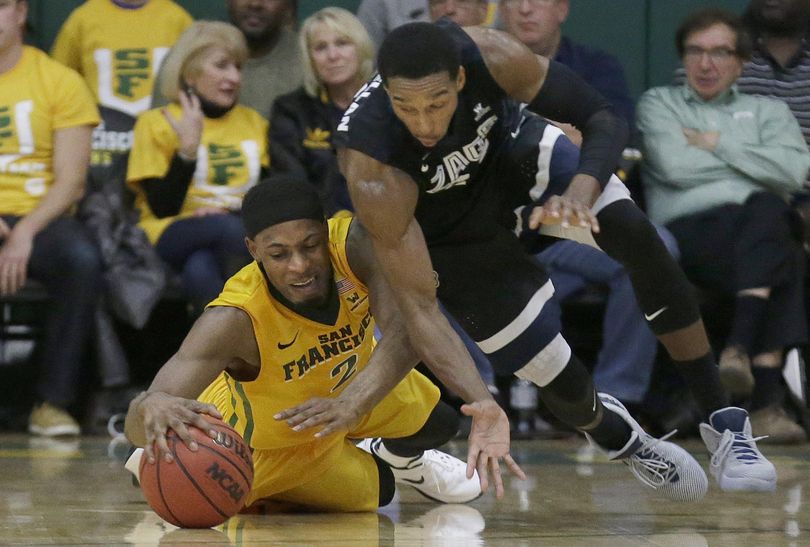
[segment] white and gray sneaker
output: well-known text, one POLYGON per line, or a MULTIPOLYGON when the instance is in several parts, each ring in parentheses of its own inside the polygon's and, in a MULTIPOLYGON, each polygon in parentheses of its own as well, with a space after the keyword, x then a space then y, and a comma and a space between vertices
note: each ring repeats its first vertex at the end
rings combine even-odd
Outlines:
POLYGON ((432 500, 444 503, 466 503, 479 497, 482 493, 477 470, 471 479, 466 478, 466 463, 450 455, 435 449, 425 450, 421 455, 413 457, 398 456, 387 450, 381 438, 363 439, 357 444, 358 448, 377 456, 390 466, 396 483, 409 485, 432 500))
POLYGON ((710 471, 723 491, 774 491, 777 484, 777 475, 774 465, 764 457, 755 443, 764 437, 753 437, 750 421, 746 410, 735 407, 728 407, 713 412, 709 418, 709 423, 700 423, 700 434, 711 455, 710 471))
POLYGON ((624 447, 615 451, 604 450, 590 436, 585 434, 589 441, 607 453, 609 459, 623 461, 641 483, 676 501, 697 501, 703 498, 708 488, 708 479, 698 462, 686 451, 673 443, 665 440, 675 432, 658 439, 646 433, 638 423, 629 413, 621 402, 606 393, 598 393, 606 410, 616 413, 629 425, 632 431, 631 437, 624 447))

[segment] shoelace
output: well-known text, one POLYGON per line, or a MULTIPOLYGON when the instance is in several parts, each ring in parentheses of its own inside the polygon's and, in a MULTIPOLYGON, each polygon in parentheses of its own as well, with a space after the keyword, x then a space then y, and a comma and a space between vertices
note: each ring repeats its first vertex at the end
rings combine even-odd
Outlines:
POLYGON ((763 436, 747 438, 743 433, 733 432, 728 430, 732 435, 723 435, 717 450, 712 456, 711 461, 712 466, 720 466, 727 456, 729 452, 733 450, 735 458, 747 464, 752 464, 761 459, 761 456, 756 449, 751 443, 767 438, 767 435, 763 436))
POLYGON ((674 471, 674 464, 665 460, 654 452, 655 446, 677 433, 677 429, 657 439, 650 436, 643 440, 640 449, 632 456, 625 461, 635 476, 643 483, 655 489, 665 485, 669 480, 674 471), (639 454, 650 453, 656 457, 643 457, 639 454))

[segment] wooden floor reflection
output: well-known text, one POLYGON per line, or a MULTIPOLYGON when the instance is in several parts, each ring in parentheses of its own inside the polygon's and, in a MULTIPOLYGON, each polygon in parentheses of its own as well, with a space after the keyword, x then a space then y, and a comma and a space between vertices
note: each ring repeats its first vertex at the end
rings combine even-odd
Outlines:
MULTIPOLYGON (((810 545, 810 446, 765 448, 779 471, 779 487, 774 494, 725 494, 712 484, 708 496, 698 504, 678 504, 662 499, 640 485, 623 465, 590 458, 581 440, 516 442, 515 452, 530 478, 526 481, 507 479, 507 496, 498 502, 489 494, 466 506, 438 505, 403 487, 394 503, 375 514, 238 516, 216 530, 180 530, 161 521, 144 502, 139 489, 132 487, 122 463, 124 446, 110 445, 108 439, 88 438, 73 442, 40 440, 20 435, 0 435, 0 545, 344 545, 351 546, 490 545, 516 547, 539 545, 582 546, 741 546, 810 545)), ((708 461, 701 443, 684 443, 705 467, 708 461)), ((455 454, 463 454, 463 442, 449 447, 455 454)))

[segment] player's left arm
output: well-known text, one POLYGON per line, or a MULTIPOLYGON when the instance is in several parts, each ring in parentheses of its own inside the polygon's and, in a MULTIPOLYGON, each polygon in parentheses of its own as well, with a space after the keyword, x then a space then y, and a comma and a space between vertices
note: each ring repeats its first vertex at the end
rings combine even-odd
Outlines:
POLYGON ((583 139, 578 170, 562 198, 552 198, 532 217, 531 228, 537 228, 541 222, 569 224, 574 223, 598 231, 598 223, 589 210, 617 167, 628 136, 627 122, 614 111, 613 106, 593 88, 564 65, 536 55, 511 35, 494 29, 468 28, 467 31, 480 48, 488 69, 501 88, 511 97, 527 104, 529 109, 551 120, 572 124, 582 132, 583 139))
POLYGON ((55 179, 34 210, 22 218, 10 231, 0 246, 0 294, 13 294, 23 286, 27 278, 27 269, 33 246, 34 237, 51 222, 71 209, 85 193, 86 177, 90 156, 92 126, 80 125, 55 130, 53 136, 53 150, 52 167, 55 179))
POLYGON ((369 290, 371 313, 383 334, 381 341, 375 348, 369 361, 361 372, 355 376, 338 397, 329 399, 313 398, 300 405, 279 413, 278 418, 286 420, 289 425, 298 431, 318 426, 322 427, 314 436, 321 437, 343 430, 347 430, 375 407, 413 368, 419 361, 417 353, 412 346, 392 291, 379 268, 367 233, 360 222, 355 220, 351 225, 346 247, 347 256, 352 270, 369 290))

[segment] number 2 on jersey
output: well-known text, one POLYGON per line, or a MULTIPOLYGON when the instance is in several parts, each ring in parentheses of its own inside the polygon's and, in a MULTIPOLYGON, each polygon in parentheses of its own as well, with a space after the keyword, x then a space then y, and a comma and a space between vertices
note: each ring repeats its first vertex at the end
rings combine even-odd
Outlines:
POLYGON ((356 372, 356 365, 358 357, 355 353, 348 358, 341 362, 332 369, 331 376, 333 379, 342 373, 343 374, 337 384, 332 387, 330 393, 334 392, 350 378, 356 372))

